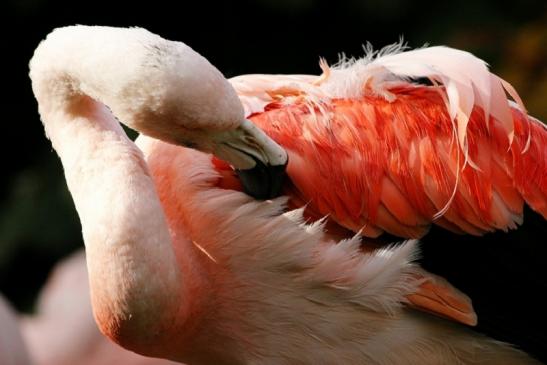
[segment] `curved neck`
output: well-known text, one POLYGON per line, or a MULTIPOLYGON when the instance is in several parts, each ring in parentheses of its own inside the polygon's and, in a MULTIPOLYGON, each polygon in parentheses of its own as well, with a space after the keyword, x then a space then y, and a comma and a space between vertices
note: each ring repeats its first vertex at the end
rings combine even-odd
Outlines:
MULTIPOLYGON (((125 347, 154 355, 162 355, 161 349, 156 348, 162 336, 169 334, 171 329, 187 318, 189 306, 183 274, 179 265, 190 265, 183 258, 175 256, 166 219, 141 151, 129 140, 111 111, 123 108, 124 96, 111 91, 110 83, 120 70, 110 68, 109 59, 104 57, 76 59, 71 54, 80 50, 85 54, 91 50, 68 38, 66 42, 48 38, 37 50, 31 64, 31 77, 41 116, 46 132, 62 161, 68 185, 81 221, 86 249, 94 314, 101 331, 125 347)), ((99 46, 90 41, 88 47, 99 46)))

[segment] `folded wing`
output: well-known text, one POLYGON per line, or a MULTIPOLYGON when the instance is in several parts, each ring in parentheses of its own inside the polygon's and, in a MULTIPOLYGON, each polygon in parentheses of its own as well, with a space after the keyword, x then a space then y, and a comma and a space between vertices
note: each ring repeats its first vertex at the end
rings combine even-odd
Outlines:
POLYGON ((521 222, 524 201, 547 218, 547 130, 543 124, 527 115, 518 95, 510 85, 489 71, 484 62, 468 53, 444 47, 435 47, 403 52, 400 46, 393 46, 386 52, 372 53, 360 60, 346 60, 331 69, 322 61, 323 76, 296 75, 292 76, 262 75, 241 76, 231 80, 245 107, 248 117, 289 151, 289 173, 300 201, 308 204, 308 209, 319 215, 328 215, 345 227, 372 237, 387 232, 398 236, 416 238, 424 235, 433 222, 455 232, 480 235, 491 230, 516 228, 521 222), (508 101, 506 92, 516 101, 508 101))

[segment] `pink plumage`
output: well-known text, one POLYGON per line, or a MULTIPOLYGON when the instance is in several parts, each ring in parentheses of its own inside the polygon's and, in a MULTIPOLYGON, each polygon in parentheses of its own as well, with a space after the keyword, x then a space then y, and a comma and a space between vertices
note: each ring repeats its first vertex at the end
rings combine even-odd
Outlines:
MULTIPOLYGON (((416 161, 426 160, 437 142, 428 135, 439 128, 454 145, 438 151, 468 157, 459 161, 475 165, 473 119, 463 129, 446 121, 465 124, 469 108, 459 83, 449 84, 459 73, 442 78, 449 70, 437 70, 447 89, 419 89, 397 76, 378 60, 363 64, 358 73, 326 68, 324 76, 253 76, 231 81, 243 102, 243 106, 232 87, 208 61, 182 43, 168 41, 142 29, 74 26, 55 30, 36 50, 30 65, 30 74, 44 128, 64 166, 66 179, 82 224, 94 316, 101 332, 122 346, 138 353, 193 364, 344 364, 367 363, 396 364, 458 364, 473 358, 482 363, 536 363, 524 353, 457 325, 407 308, 410 303, 472 325, 477 319, 468 298, 445 281, 420 269, 414 261, 419 252, 415 240, 378 249, 364 245, 358 234, 341 237, 325 230, 325 219, 309 224, 302 209, 287 209, 288 197, 259 201, 237 190, 238 182, 224 164, 212 160, 210 152, 240 170, 284 165, 287 153, 245 117, 245 113, 286 146, 291 156, 289 170, 303 199, 308 199, 321 214, 328 209, 339 221, 356 230, 362 222, 375 234, 388 229, 381 215, 409 216, 415 211, 414 221, 405 222, 413 236, 421 234, 439 207, 413 207, 420 197, 406 198, 408 204, 396 204, 398 184, 408 183, 407 191, 418 195, 423 188, 408 182, 416 161), (409 113, 403 99, 417 97, 424 113, 446 118, 426 128, 427 118, 414 115, 411 123, 400 117, 401 129, 379 123, 375 117, 409 113), (132 143, 124 133, 118 121, 147 135, 132 143), (407 146, 414 146, 414 160, 408 156, 396 157, 395 146, 407 146), (312 165, 316 181, 306 181, 297 175, 312 165), (333 195, 313 196, 316 183, 333 191, 333 195), (346 194, 371 188, 366 197, 346 194), (336 186, 323 185, 332 175, 336 186), (358 163, 366 160, 366 176, 358 163), (367 64, 381 71, 370 73, 367 64)), ((507 119, 501 119, 502 133, 507 140, 507 119)), ((515 146, 520 143, 518 120, 515 124, 515 146)), ((450 176, 440 195, 450 191, 450 176)), ((490 103, 490 114, 494 116, 495 103, 490 103)), ((459 197, 447 206, 461 202, 459 197)))

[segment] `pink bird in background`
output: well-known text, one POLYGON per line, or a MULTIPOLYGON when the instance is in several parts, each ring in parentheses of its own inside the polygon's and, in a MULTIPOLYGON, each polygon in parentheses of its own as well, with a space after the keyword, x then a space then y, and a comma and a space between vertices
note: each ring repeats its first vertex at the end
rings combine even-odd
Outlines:
POLYGON ((98 329, 93 318, 89 293, 88 279, 84 252, 78 252, 57 264, 41 292, 38 299, 37 312, 31 316, 26 316, 19 319, 23 336, 34 365, 174 365, 175 363, 161 359, 147 358, 121 348, 102 335, 98 329))
POLYGON ((30 357, 26 346, 23 340, 19 325, 19 321, 16 314, 9 304, 6 301, 2 295, 0 295, 0 365, 31 365, 30 357))
POLYGON ((194 364, 500 364, 533 364, 538 362, 511 346, 478 334, 459 324, 408 308, 408 304, 472 325, 476 320, 469 299, 446 281, 421 269, 414 261, 419 253, 415 240, 379 248, 351 231, 375 238, 385 231, 405 237, 422 237, 433 222, 460 233, 481 234, 490 230, 513 228, 520 222, 524 200, 545 217, 545 128, 527 115, 512 87, 489 72, 483 62, 467 53, 446 48, 429 48, 401 53, 399 48, 330 68, 323 62, 323 76, 244 76, 227 81, 209 62, 182 43, 168 41, 142 29, 75 26, 56 30, 37 48, 30 64, 30 76, 45 130, 64 166, 66 179, 80 217, 86 249, 92 306, 100 331, 122 346, 141 354, 194 364), (142 133, 135 143, 128 139, 118 121, 142 133), (261 202, 240 191, 259 198, 273 198, 284 190, 289 196, 261 202), (509 106, 504 88, 521 104, 509 106), (329 221, 306 222, 329 214, 329 221), (283 181, 286 164, 291 183, 283 181))

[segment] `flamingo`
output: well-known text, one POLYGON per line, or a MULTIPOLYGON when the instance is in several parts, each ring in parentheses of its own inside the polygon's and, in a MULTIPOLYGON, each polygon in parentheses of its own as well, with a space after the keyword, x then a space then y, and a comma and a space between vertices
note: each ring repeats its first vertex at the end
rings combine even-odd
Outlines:
MULTIPOLYGON (((277 118, 268 119, 265 114, 288 108, 304 115, 307 111, 324 127, 330 124, 324 117, 334 112, 324 105, 342 99, 344 87, 363 89, 358 71, 346 76, 326 67, 324 76, 278 76, 283 87, 261 87, 246 79, 227 81, 210 63, 183 43, 168 41, 143 29, 75 26, 55 30, 38 46, 30 63, 30 76, 46 133, 59 156, 81 221, 86 250, 92 303, 95 319, 101 331, 121 346, 141 354, 194 364, 309 364, 360 363, 381 364, 538 363, 524 353, 451 322, 405 307, 408 302, 464 322, 473 322, 473 314, 466 296, 441 279, 423 272, 414 261, 418 252, 415 240, 377 249, 362 246, 360 235, 345 236, 342 230, 325 231, 325 220, 307 224, 305 207, 286 210, 287 204, 309 206, 324 215, 322 207, 303 186, 295 167, 303 167, 303 156, 278 133, 282 128, 277 118), (240 189, 260 198, 276 196, 283 185, 281 172, 288 158, 288 173, 298 189, 289 199, 255 200, 240 189), (142 133, 134 144, 128 139, 117 120, 142 133), (316 90, 323 87, 334 96, 327 100, 316 90), (247 119, 255 121, 270 134, 271 138, 247 119), (222 160, 237 170, 238 179, 222 160), (430 305, 436 297, 444 305, 430 305), (328 81, 338 79, 339 89, 328 81)), ((424 92, 424 101, 443 101, 452 108, 456 94, 457 131, 467 121, 470 126, 449 141, 453 147, 444 156, 462 155, 465 166, 483 167, 474 152, 472 121, 465 118, 469 100, 462 97, 459 79, 455 91, 440 92, 441 85, 434 85, 435 93, 424 92)), ((395 90, 413 91, 385 65, 379 68, 383 79, 365 83, 379 100, 395 101, 395 90)), ((496 117, 508 114, 494 94, 490 110, 486 91, 476 100, 496 117)), ((522 117, 515 124, 515 131, 524 124, 531 137, 526 150, 536 151, 537 128, 522 117)), ((365 235, 375 235, 379 229, 390 231, 389 226, 370 219, 358 230, 365 235)), ((334 206, 334 222, 351 229, 356 228, 334 206)), ((447 214, 459 200, 455 193, 437 213, 447 214)), ((314 129, 301 130, 305 141, 313 141, 314 129)), ((499 80, 487 73, 493 90, 499 93, 499 80)), ((423 213, 415 218, 422 227, 432 218, 423 213)), ((461 73, 455 72, 440 81, 447 85, 461 73)), ((350 138, 355 131, 348 127, 339 138, 350 138)), ((501 131, 511 131, 506 119, 501 118, 501 131)), ((522 136, 516 132, 511 142, 519 145, 522 136)), ((259 76, 253 80, 272 82, 272 78, 259 76)), ((423 231, 409 231, 413 237, 423 231)))
POLYGON ((30 365, 32 364, 25 344, 23 340, 19 326, 19 323, 15 313, 3 296, 0 294, 0 364, 5 365, 30 365))
POLYGON ((143 357, 120 347, 111 342, 99 332, 93 318, 89 295, 85 257, 84 252, 80 251, 71 255, 57 264, 39 295, 37 313, 30 316, 24 316, 19 320, 22 334, 34 364, 39 365, 112 365, 116 364, 131 365, 174 365, 175 363, 166 360, 143 357))

